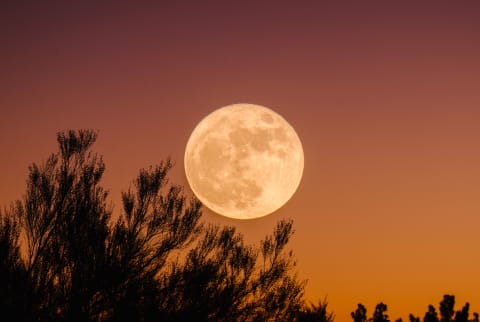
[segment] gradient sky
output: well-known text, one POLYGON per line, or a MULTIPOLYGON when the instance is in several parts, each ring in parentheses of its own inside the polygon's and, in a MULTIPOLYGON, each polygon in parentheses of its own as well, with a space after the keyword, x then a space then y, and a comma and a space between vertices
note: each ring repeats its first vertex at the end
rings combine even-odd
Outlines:
POLYGON ((363 302, 371 313, 376 302, 387 302, 391 318, 406 317, 411 312, 423 316, 429 303, 437 305, 444 293, 454 293, 460 305, 469 300, 474 311, 480 311, 480 112, 480 2, 476 1, 307 1, 299 2, 267 1, 207 1, 105 2, 4 1, 0 6, 0 206, 5 206, 24 195, 28 164, 44 160, 56 149, 55 132, 66 129, 92 128, 101 130, 95 150, 103 155, 108 167, 103 182, 119 212, 120 191, 127 189, 139 170, 170 156, 178 164, 171 172, 171 180, 187 187, 183 166, 183 151, 191 131, 203 117, 218 107, 242 101, 267 106, 284 116, 298 132, 305 150, 305 173, 297 193, 281 210, 265 218, 251 221, 234 221, 204 210, 205 220, 235 226, 253 243, 267 235, 280 218, 293 218, 296 232, 290 246, 297 255, 300 278, 308 278, 307 298, 315 302, 326 296, 339 321, 346 321, 358 302, 363 302))

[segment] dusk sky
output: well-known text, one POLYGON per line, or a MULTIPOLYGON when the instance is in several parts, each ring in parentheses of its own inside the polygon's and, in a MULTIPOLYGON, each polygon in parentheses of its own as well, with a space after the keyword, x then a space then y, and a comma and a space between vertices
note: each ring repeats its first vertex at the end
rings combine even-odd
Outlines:
POLYGON ((191 194, 183 169, 183 152, 191 131, 202 118, 219 107, 241 102, 265 105, 283 116, 295 128, 304 146, 305 166, 302 182, 291 200, 277 212, 258 220, 242 221, 221 217, 204 208, 204 221, 232 225, 254 244, 273 230, 278 219, 293 218, 296 234, 289 245, 297 256, 299 278, 308 279, 306 295, 313 303, 326 297, 339 322, 350 320, 349 314, 361 301, 371 314, 377 302, 387 302, 391 318, 407 317, 409 312, 423 316, 429 303, 437 305, 443 294, 455 294, 460 305, 469 300, 473 311, 480 311, 480 1, 158 1, 154 2, 120 1, 77 2, 69 1, 4 1, 0 6, 0 207, 6 207, 24 194, 29 163, 44 161, 56 148, 56 132, 68 129, 91 128, 100 130, 95 150, 104 157, 107 168, 103 182, 117 213, 121 211, 119 194, 130 186, 140 168, 154 165, 169 156, 177 163, 170 176, 171 181, 184 186, 187 194, 191 194))

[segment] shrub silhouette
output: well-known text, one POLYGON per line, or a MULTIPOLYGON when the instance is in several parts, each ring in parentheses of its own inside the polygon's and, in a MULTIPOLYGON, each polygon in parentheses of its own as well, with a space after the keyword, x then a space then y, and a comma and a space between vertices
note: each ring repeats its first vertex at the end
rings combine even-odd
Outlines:
POLYGON ((107 205, 107 193, 100 183, 106 167, 101 157, 91 151, 98 134, 90 130, 59 132, 57 138, 59 150, 40 165, 30 165, 25 197, 0 214, 0 309, 19 321, 257 321, 295 321, 302 308, 304 283, 295 276, 293 255, 285 249, 293 230, 292 221, 280 221, 271 235, 267 236, 258 246, 246 245, 242 237, 234 228, 208 225, 201 222, 201 204, 196 198, 185 198, 182 188, 168 182, 167 175, 172 166, 171 160, 167 160, 154 167, 141 170, 132 188, 122 194, 123 211, 117 216, 112 216, 112 208, 107 205))
POLYGON ((28 288, 25 268, 20 258, 19 237, 20 231, 18 221, 0 212, 0 300, 3 316, 18 316, 21 320, 26 319, 25 310, 26 303, 23 299, 24 293, 28 288))
MULTIPOLYGON (((411 314, 409 316, 409 322, 419 322, 421 321, 426 322, 479 322, 479 317, 478 313, 473 313, 473 319, 470 319, 469 312, 470 306, 468 302, 463 306, 461 310, 455 311, 454 307, 455 305, 455 296, 446 294, 439 304, 440 319, 434 305, 428 305, 428 309, 424 316, 423 320, 411 314)), ((373 322, 380 321, 388 322, 387 307, 384 303, 378 303, 372 318, 367 318, 367 313, 366 309, 362 304, 358 304, 357 309, 350 314, 354 322, 373 322)), ((403 319, 397 319, 396 322, 401 322, 403 319)))
POLYGON ((387 309, 387 305, 382 302, 378 304, 377 305, 373 314, 372 321, 375 322, 390 322, 386 313, 387 309))
POLYGON ((334 313, 327 311, 328 304, 326 298, 323 301, 319 301, 318 304, 312 304, 308 306, 304 306, 304 307, 300 312, 298 316, 298 322, 333 322, 335 317, 334 313))
POLYGON ((363 305, 359 303, 357 306, 357 308, 353 313, 352 311, 351 316, 354 322, 367 322, 367 311, 364 305, 363 305))

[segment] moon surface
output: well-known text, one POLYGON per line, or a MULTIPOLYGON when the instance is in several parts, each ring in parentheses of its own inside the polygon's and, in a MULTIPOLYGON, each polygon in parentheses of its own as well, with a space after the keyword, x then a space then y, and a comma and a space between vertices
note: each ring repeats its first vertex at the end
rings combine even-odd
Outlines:
POLYGON ((206 116, 194 129, 186 145, 184 163, 187 180, 196 197, 207 207, 218 214, 237 219, 249 219, 261 217, 272 213, 282 206, 292 197, 302 178, 304 163, 304 156, 301 141, 293 128, 282 116, 263 106, 251 104, 233 104, 219 109, 206 116))

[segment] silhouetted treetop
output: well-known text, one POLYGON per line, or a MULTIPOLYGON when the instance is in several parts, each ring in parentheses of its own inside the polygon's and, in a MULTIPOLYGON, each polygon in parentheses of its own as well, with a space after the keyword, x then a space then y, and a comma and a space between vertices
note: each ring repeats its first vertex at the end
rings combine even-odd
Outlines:
POLYGON ((367 320, 367 311, 364 305, 363 305, 359 303, 356 310, 350 314, 354 322, 366 322, 367 320))
POLYGON ((107 191, 100 185, 105 168, 102 158, 90 150, 97 139, 97 132, 89 130, 59 132, 57 136, 58 152, 51 155, 40 165, 30 165, 25 197, 0 216, 0 280, 4 286, 0 292, 0 309, 26 321, 295 321, 302 307, 304 282, 298 281, 294 271, 295 263, 292 253, 284 250, 293 231, 292 221, 280 221, 271 234, 257 246, 245 244, 242 235, 232 228, 201 224, 201 204, 196 198, 185 198, 182 187, 167 182, 167 177, 173 163, 167 160, 147 169, 141 169, 131 188, 121 194, 123 211, 115 217, 107 203, 107 191), (25 246, 20 248, 19 236, 24 236, 25 246))
POLYGON ((451 295, 444 295, 443 299, 440 303, 440 311, 441 317, 440 321, 443 322, 448 322, 452 321, 453 316, 455 312, 454 309, 455 301, 455 297, 451 295))
POLYGON ((424 317, 424 322, 439 322, 439 320, 438 315, 434 306, 433 305, 429 305, 428 307, 428 311, 426 313, 424 317))
POLYGON ((25 303, 22 301, 24 296, 23 291, 28 291, 28 285, 26 284, 25 267, 20 255, 19 240, 20 228, 18 222, 12 217, 0 211, 0 302, 3 316, 20 316, 25 309, 25 303))
POLYGON ((389 318, 388 320, 388 315, 386 314, 387 310, 387 305, 382 302, 378 304, 377 305, 373 314, 372 321, 373 322, 390 322, 389 318))
MULTIPOLYGON (((469 310, 470 306, 468 302, 463 306, 461 310, 455 311, 454 307, 455 303, 455 296, 451 295, 445 295, 439 305, 439 309, 441 314, 439 319, 436 309, 433 305, 429 305, 427 311, 424 316, 423 320, 412 314, 409 315, 409 322, 438 322, 442 321, 463 322, 478 322, 479 317, 477 313, 473 313, 473 319, 470 319, 469 314, 469 310)), ((384 303, 379 303, 376 307, 374 314, 371 318, 367 319, 366 310, 362 304, 359 304, 357 310, 351 313, 351 317, 353 318, 354 322, 359 321, 367 321, 371 322, 380 321, 388 321, 388 315, 386 315, 387 307, 384 303)), ((395 321, 402 321, 402 319, 398 319, 395 321)))
POLYGON ((304 309, 300 313, 298 317, 298 322, 333 322, 335 318, 335 314, 328 311, 328 305, 326 297, 323 301, 319 301, 315 306, 315 304, 305 305, 304 309))

